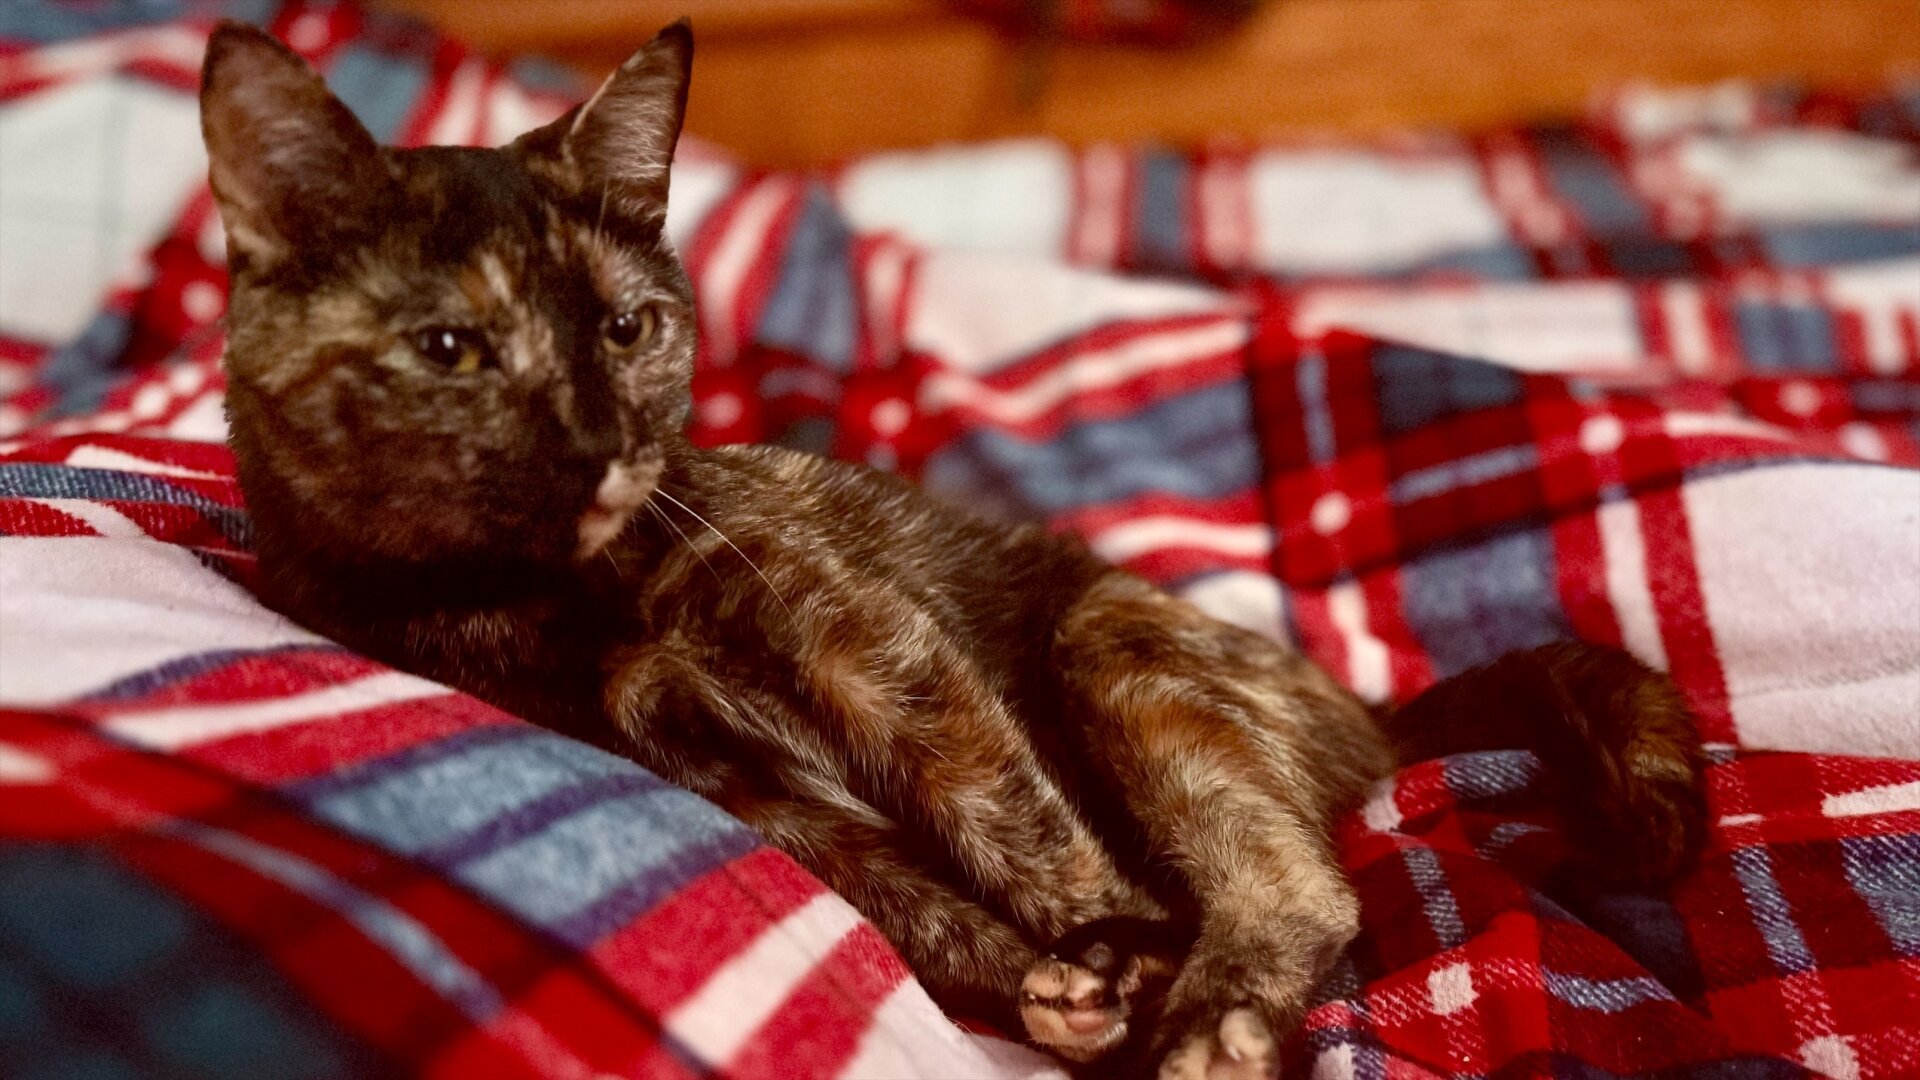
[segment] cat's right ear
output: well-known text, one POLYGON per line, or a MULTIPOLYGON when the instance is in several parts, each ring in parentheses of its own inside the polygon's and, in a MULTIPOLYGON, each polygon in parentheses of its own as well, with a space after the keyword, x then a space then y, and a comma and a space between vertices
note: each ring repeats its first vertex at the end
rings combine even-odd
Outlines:
POLYGON ((263 31, 244 23, 221 22, 209 39, 202 76, 201 121, 210 163, 210 181, 221 211, 232 259, 269 267, 302 245, 322 242, 343 224, 363 219, 370 194, 389 178, 376 143, 347 107, 329 92, 318 74, 297 55, 263 31))

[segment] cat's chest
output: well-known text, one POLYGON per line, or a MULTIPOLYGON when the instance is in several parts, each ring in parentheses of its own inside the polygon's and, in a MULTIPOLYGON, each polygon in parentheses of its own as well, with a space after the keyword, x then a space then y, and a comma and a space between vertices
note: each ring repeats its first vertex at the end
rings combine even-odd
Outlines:
POLYGON ((574 605, 543 601, 533 603, 428 611, 375 630, 367 649, 403 668, 449 684, 522 717, 600 744, 607 740, 599 703, 596 657, 614 636, 606 621, 579 612, 574 605))

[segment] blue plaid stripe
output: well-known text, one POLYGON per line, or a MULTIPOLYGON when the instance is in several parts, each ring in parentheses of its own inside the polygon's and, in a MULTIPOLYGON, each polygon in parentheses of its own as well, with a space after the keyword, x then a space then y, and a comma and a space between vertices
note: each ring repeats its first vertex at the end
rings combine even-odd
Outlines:
POLYGON ((755 833, 692 794, 675 788, 606 801, 565 817, 539 833, 453 870, 454 876, 565 940, 584 947, 653 907, 692 880, 754 850, 761 843, 755 833))
POLYGON ((1492 661, 1506 652, 1576 637, 1558 598, 1554 545, 1547 532, 1526 529, 1491 538, 1476 544, 1440 550, 1405 563, 1401 581, 1403 610, 1440 678, 1492 661))
POLYGON ((1731 852, 1732 866, 1754 922, 1762 937, 1776 969, 1783 975, 1801 974, 1816 969, 1818 965, 1794 919, 1791 908, 1774 875, 1771 855, 1767 849, 1759 847, 1743 847, 1731 852))
POLYGON ((1747 357, 1755 369, 1763 372, 1782 369, 1828 371, 1838 369, 1838 359, 1834 351, 1834 330, 1829 313, 1811 304, 1755 302, 1737 304, 1735 317, 1747 357))
POLYGON ((1647 209, 1613 164, 1584 133, 1565 127, 1540 127, 1534 131, 1548 177, 1563 198, 1577 210, 1588 229, 1601 234, 1616 232, 1647 233, 1649 221, 1647 209))
POLYGON ((1401 854, 1404 866, 1420 900, 1429 924, 1437 941, 1436 952, 1461 946, 1469 939, 1466 926, 1437 853, 1431 848, 1414 846, 1404 849, 1401 854))
POLYGON ((0 496, 23 498, 62 498, 100 501, 111 500, 154 503, 189 507, 204 515, 231 545, 242 548, 251 547, 251 522, 245 512, 218 503, 194 491, 145 474, 27 462, 0 463, 0 496))
POLYGON ((1139 155, 1137 167, 1136 204, 1133 216, 1133 261, 1140 267, 1167 270, 1188 270, 1192 268, 1191 227, 1186 188, 1191 164, 1184 154, 1151 147, 1139 155))
POLYGON ((1496 365, 1411 346, 1381 345, 1373 352, 1372 369, 1382 425, 1389 434, 1399 434, 1425 426, 1442 417, 1510 404, 1518 400, 1524 386, 1520 375, 1496 365))
POLYGON ((406 760, 378 759, 361 767, 352 781, 329 783, 327 793, 309 797, 311 811, 337 826, 409 855, 464 842, 477 830, 500 831, 503 818, 566 792, 616 780, 629 791, 658 789, 663 783, 624 761, 580 743, 528 727, 465 732, 434 744, 434 754, 407 753, 406 760))
POLYGON ((357 116, 376 140, 384 143, 396 141, 402 125, 413 110, 428 79, 427 67, 421 59, 354 45, 343 49, 332 61, 326 74, 329 87, 357 116))
POLYGON ((862 314, 851 262, 852 235, 825 188, 813 184, 805 198, 799 217, 789 237, 774 291, 760 317, 757 339, 762 344, 809 356, 835 371, 846 372, 851 364, 862 314))
POLYGON ((48 844, 0 843, 0 1073, 17 1078, 177 1078, 245 1080, 266 1076, 311 1080, 383 1075, 388 1069, 363 1046, 339 1030, 290 985, 267 958, 194 908, 95 849, 48 844))
POLYGON ((168 22, 188 17, 223 17, 264 24, 281 5, 279 0, 64 0, 8 0, 0 6, 0 38, 40 42, 55 42, 117 30, 168 22))
POLYGON ((1910 959, 1920 959, 1920 835, 1906 834, 1851 838, 1839 841, 1842 863, 1848 882, 1873 913, 1898 955, 1910 959))
POLYGON ((1339 449, 1334 421, 1330 411, 1328 397, 1328 360, 1319 349, 1309 349, 1301 355, 1295 371, 1296 390, 1301 409, 1301 426, 1305 439, 1309 461, 1314 464, 1324 464, 1335 459, 1339 449))
POLYGON ((1244 492, 1257 485, 1260 467, 1245 384, 1232 381, 1162 401, 1119 419, 1079 422, 1053 440, 1032 443, 985 427, 966 434, 931 457, 923 481, 933 491, 962 494, 972 505, 993 497, 1007 500, 1013 512, 1032 516, 1115 502, 1153 492, 1214 499, 1244 492))
POLYGON ((79 699, 92 705, 136 700, 159 692, 174 684, 204 676, 236 663, 251 659, 274 657, 290 663, 299 663, 299 657, 326 654, 342 655, 348 653, 344 647, 328 643, 302 643, 251 649, 227 649, 187 655, 150 669, 115 681, 79 699))
POLYGON ((755 834, 702 799, 669 785, 624 759, 539 729, 517 726, 472 731, 373 761, 295 789, 317 817, 442 870, 508 909, 578 945, 589 945, 613 927, 650 908, 690 880, 758 847, 755 834))
POLYGON ((476 1023, 484 1023, 505 1005, 496 990, 457 956, 427 927, 384 899, 356 887, 309 860, 241 835, 187 820, 169 822, 164 831, 215 854, 242 865, 335 911, 476 1023))
POLYGON ((1566 1004, 1607 1014, 1617 1013, 1648 1002, 1676 1000, 1661 982, 1650 976, 1643 976, 1614 979, 1593 979, 1546 970, 1544 974, 1546 987, 1553 995, 1566 1004))
POLYGON ((1768 261, 1781 268, 1800 268, 1897 258, 1920 253, 1920 228, 1912 225, 1881 225, 1851 222, 1773 225, 1759 231, 1758 238, 1768 261))
POLYGON ((1389 497, 1396 503, 1403 504, 1531 470, 1539 465, 1539 451, 1535 445, 1525 444, 1504 447, 1454 459, 1428 468, 1407 472, 1394 479, 1388 487, 1389 497))

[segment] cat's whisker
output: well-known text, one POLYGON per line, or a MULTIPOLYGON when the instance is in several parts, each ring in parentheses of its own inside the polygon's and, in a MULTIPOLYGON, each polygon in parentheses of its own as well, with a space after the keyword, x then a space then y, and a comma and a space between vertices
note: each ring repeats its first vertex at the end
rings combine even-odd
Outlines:
POLYGON ((703 550, 691 540, 684 530, 653 502, 650 500, 644 504, 651 514, 677 534, 689 549, 693 551, 703 564, 716 579, 724 584, 724 580, 705 555, 703 550))
POLYGON ((641 505, 651 516, 665 525, 673 528, 673 524, 655 504, 650 499, 641 505))
POLYGON ((792 614, 792 609, 767 576, 740 547, 697 512, 662 488, 656 488, 656 493, 688 513, 717 536, 737 553, 761 579, 770 592, 788 613, 792 614))

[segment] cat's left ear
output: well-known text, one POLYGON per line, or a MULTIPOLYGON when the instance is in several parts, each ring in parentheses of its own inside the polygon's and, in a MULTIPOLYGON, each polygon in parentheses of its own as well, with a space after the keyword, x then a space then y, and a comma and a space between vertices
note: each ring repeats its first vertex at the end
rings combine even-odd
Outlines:
POLYGON ((557 159, 563 176, 581 193, 613 200, 617 209, 633 217, 654 217, 665 213, 670 165, 684 117, 693 55, 693 42, 689 21, 683 18, 663 30, 611 74, 589 100, 550 125, 518 140, 523 147, 557 159))

